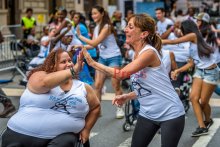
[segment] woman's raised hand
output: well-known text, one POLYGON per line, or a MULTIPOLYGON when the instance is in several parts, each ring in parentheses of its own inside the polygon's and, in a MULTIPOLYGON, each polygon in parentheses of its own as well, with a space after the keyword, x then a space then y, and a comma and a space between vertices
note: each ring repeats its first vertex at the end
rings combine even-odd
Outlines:
POLYGON ((82 51, 80 51, 79 55, 77 57, 77 62, 74 66, 74 70, 77 74, 78 73, 82 70, 84 64, 83 59, 84 61, 84 57, 82 51))
POLYGON ((84 49, 82 49, 84 57, 89 65, 92 66, 94 66, 95 62, 90 55, 85 47, 82 48, 84 49))
POLYGON ((80 37, 81 35, 80 29, 78 24, 78 26, 76 28, 77 36, 80 37))

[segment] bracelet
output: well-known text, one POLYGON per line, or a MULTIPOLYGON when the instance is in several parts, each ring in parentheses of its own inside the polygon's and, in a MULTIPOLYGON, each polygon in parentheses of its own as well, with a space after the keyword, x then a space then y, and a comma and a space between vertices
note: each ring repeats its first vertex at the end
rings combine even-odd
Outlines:
POLYGON ((174 26, 171 26, 171 32, 175 31, 174 30, 174 26))
POLYGON ((71 74, 73 79, 78 79, 78 75, 74 70, 72 66, 70 69, 71 74))

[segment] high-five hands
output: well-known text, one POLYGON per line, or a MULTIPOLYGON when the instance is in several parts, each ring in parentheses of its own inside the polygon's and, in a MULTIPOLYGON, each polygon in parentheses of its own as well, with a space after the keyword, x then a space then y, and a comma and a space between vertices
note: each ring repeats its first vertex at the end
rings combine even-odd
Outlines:
POLYGON ((82 51, 80 51, 79 55, 77 57, 77 63, 73 66, 75 67, 73 67, 75 72, 78 73, 81 71, 84 65, 84 61, 83 63, 84 57, 82 51))
POLYGON ((90 55, 85 47, 82 48, 82 49, 84 57, 89 65, 93 67, 95 66, 95 62, 90 55))

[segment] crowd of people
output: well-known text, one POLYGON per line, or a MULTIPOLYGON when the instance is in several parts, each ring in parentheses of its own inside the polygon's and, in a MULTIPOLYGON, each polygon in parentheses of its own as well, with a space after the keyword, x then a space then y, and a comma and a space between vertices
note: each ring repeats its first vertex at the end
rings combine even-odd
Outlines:
MULTIPOLYGON (((28 82, 25 90, 20 99, 20 105, 18 111, 8 120, 7 129, 2 136, 2 146, 52 146, 72 146, 80 141, 85 146, 89 146, 89 135, 92 128, 101 115, 101 98, 106 78, 110 77, 115 96, 111 103, 116 106, 116 118, 120 119, 124 117, 123 105, 130 100, 136 99, 140 102, 140 107, 136 125, 132 138, 131 147, 146 147, 160 128, 161 135, 161 145, 167 147, 177 147, 184 129, 185 123, 185 114, 188 110, 191 102, 199 126, 192 133, 192 137, 207 135, 213 123, 209 102, 219 80, 220 46, 217 34, 219 30, 211 23, 209 14, 205 12, 196 14, 193 7, 188 7, 188 13, 184 15, 181 11, 174 13, 172 10, 172 17, 166 17, 164 8, 155 8, 156 20, 147 14, 134 14, 130 9, 123 20, 120 10, 115 11, 111 19, 104 7, 94 6, 91 11, 91 15, 93 27, 87 24, 85 16, 78 12, 70 11, 70 19, 65 8, 59 8, 49 23, 44 29, 44 35, 40 41, 40 52, 29 64, 33 66, 28 73, 28 82), (121 81, 129 77, 133 91, 128 93, 123 93, 121 86, 121 81), (125 60, 130 62, 123 66, 125 60)), ((27 11, 27 16, 22 18, 22 23, 25 39, 33 39, 35 35, 36 20, 32 16, 33 11, 30 7, 27 11)), ((0 117, 7 117, 4 112, 0 117)), ((172 8, 175 11, 176 5, 172 8)))

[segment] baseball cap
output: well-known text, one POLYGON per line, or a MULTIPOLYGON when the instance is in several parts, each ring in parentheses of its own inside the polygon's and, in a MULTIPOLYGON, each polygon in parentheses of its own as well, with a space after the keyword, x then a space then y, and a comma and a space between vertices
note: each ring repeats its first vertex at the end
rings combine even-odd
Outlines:
POLYGON ((209 14, 202 12, 203 13, 199 13, 198 16, 194 17, 198 20, 202 20, 208 23, 209 23, 210 19, 210 18, 209 14))

